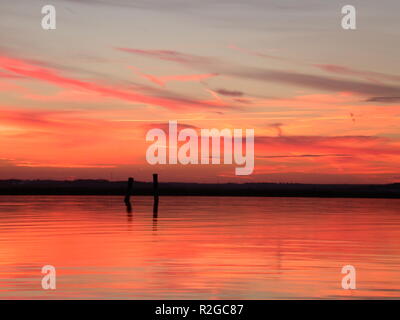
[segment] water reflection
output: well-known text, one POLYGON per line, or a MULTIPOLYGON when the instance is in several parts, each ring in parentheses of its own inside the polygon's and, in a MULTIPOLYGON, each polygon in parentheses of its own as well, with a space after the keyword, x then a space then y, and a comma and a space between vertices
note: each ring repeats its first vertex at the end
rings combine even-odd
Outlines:
POLYGON ((153 202, 153 231, 157 231, 157 223, 158 215, 159 197, 157 196, 155 196, 153 202))
POLYGON ((400 200, 354 199, 187 197, 162 197, 161 202, 150 197, 131 197, 130 209, 127 203, 125 209, 120 197, 38 196, 0 196, 0 298, 110 298, 133 299, 199 299, 332 298, 366 298, 399 297, 400 279, 400 200), (57 267, 57 290, 49 293, 40 289, 41 267, 47 264, 57 267), (349 291, 341 289, 341 267, 348 264, 357 268, 357 290, 349 291))
POLYGON ((126 209, 126 210, 128 217, 131 217, 132 215, 132 208, 131 201, 125 201, 126 209))

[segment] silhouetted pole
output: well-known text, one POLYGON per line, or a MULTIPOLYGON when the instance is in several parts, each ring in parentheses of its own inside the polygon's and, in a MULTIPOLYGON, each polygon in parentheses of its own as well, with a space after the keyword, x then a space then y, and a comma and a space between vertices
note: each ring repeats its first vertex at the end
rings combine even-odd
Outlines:
POLYGON ((134 180, 132 177, 129 177, 128 180, 128 186, 125 198, 124 200, 127 205, 129 204, 130 206, 130 197, 132 193, 133 186, 134 180))
POLYGON ((158 174, 153 174, 153 188, 154 198, 158 197, 158 174))
POLYGON ((158 213, 158 204, 159 200, 158 185, 158 174, 153 174, 153 194, 154 198, 153 209, 153 217, 157 217, 158 213))

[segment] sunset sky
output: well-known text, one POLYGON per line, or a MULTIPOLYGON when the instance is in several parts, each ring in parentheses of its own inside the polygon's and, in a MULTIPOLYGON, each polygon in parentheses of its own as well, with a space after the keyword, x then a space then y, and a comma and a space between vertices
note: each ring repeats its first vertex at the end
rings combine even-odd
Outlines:
POLYGON ((152 172, 159 172, 161 181, 227 182, 384 183, 400 181, 400 2, 396 0, 377 1, 269 0, 70 0, 0 1, 0 179, 80 179, 93 178, 119 180, 132 176, 139 180, 150 180, 152 172), (251 176, 235 176, 234 165, 176 165, 152 166, 146 163, 146 133, 151 128, 164 126, 170 120, 177 120, 182 128, 255 129, 255 170, 251 176), (41 7, 47 4, 55 5, 57 12, 57 30, 46 31, 41 28, 41 7), (357 8, 357 30, 344 30, 341 26, 341 7, 348 3, 357 8))

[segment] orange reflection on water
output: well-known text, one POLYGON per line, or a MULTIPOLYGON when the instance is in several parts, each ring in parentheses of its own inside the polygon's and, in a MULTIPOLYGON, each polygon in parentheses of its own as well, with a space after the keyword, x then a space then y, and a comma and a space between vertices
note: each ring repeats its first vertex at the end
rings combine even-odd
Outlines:
POLYGON ((161 197, 157 216, 153 216, 152 197, 132 197, 132 213, 127 213, 122 197, 77 196, 0 196, 0 298, 24 299, 29 298, 49 299, 72 298, 173 299, 361 298, 400 297, 400 229, 399 200, 355 199, 203 197, 161 197), (41 288, 41 267, 50 264, 57 268, 57 290, 47 292, 41 288), (357 290, 343 290, 341 268, 349 263, 357 269, 357 290))

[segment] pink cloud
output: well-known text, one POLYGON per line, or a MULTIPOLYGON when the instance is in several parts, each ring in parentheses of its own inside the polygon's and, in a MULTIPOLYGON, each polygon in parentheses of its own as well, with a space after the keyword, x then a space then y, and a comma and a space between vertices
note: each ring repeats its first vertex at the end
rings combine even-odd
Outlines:
POLYGON ((344 75, 357 76, 365 79, 369 81, 377 82, 378 83, 382 80, 396 81, 400 81, 400 76, 386 74, 377 72, 365 71, 358 70, 344 66, 329 64, 315 64, 314 66, 322 70, 332 73, 344 75))
POLYGON ((33 64, 21 59, 12 58, 5 56, 0 56, 0 67, 13 74, 50 83, 63 88, 85 90, 83 91, 93 92, 101 96, 110 97, 134 103, 141 103, 158 106, 173 110, 179 110, 187 108, 208 109, 213 109, 227 106, 220 103, 216 103, 201 101, 197 101, 181 97, 170 97, 150 96, 125 88, 116 88, 112 86, 70 78, 62 75, 59 72, 49 68, 33 64))
POLYGON ((368 96, 398 96, 400 91, 400 87, 392 85, 345 79, 297 72, 285 70, 268 69, 255 67, 245 67, 233 64, 226 61, 222 61, 218 58, 206 57, 181 53, 176 51, 158 50, 148 50, 121 48, 117 48, 118 50, 132 54, 144 56, 161 60, 172 61, 198 69, 199 68, 225 75, 246 79, 267 82, 281 83, 286 85, 309 88, 326 91, 341 92, 350 92, 368 96))
POLYGON ((288 83, 296 82, 302 78, 303 85, 318 87, 328 90, 346 91, 346 86, 349 87, 347 91, 370 95, 378 94, 381 92, 391 96, 385 97, 374 97, 366 101, 378 101, 373 99, 379 99, 383 102, 398 102, 398 96, 399 88, 392 86, 383 84, 383 81, 387 81, 400 82, 400 76, 387 74, 379 72, 357 70, 355 69, 343 66, 331 64, 312 64, 300 61, 267 54, 260 52, 241 48, 234 45, 230 45, 229 48, 243 53, 268 59, 281 60, 298 65, 312 67, 334 74, 348 76, 353 76, 367 81, 367 83, 337 79, 331 79, 324 77, 317 77, 312 75, 291 73, 285 72, 270 74, 279 81, 283 80, 288 83))
POLYGON ((134 70, 135 74, 139 75, 139 76, 148 80, 160 86, 165 86, 167 82, 175 81, 182 82, 200 81, 213 77, 218 76, 218 74, 214 73, 203 74, 181 75, 159 76, 157 76, 140 72, 138 68, 134 67, 129 67, 134 70))

